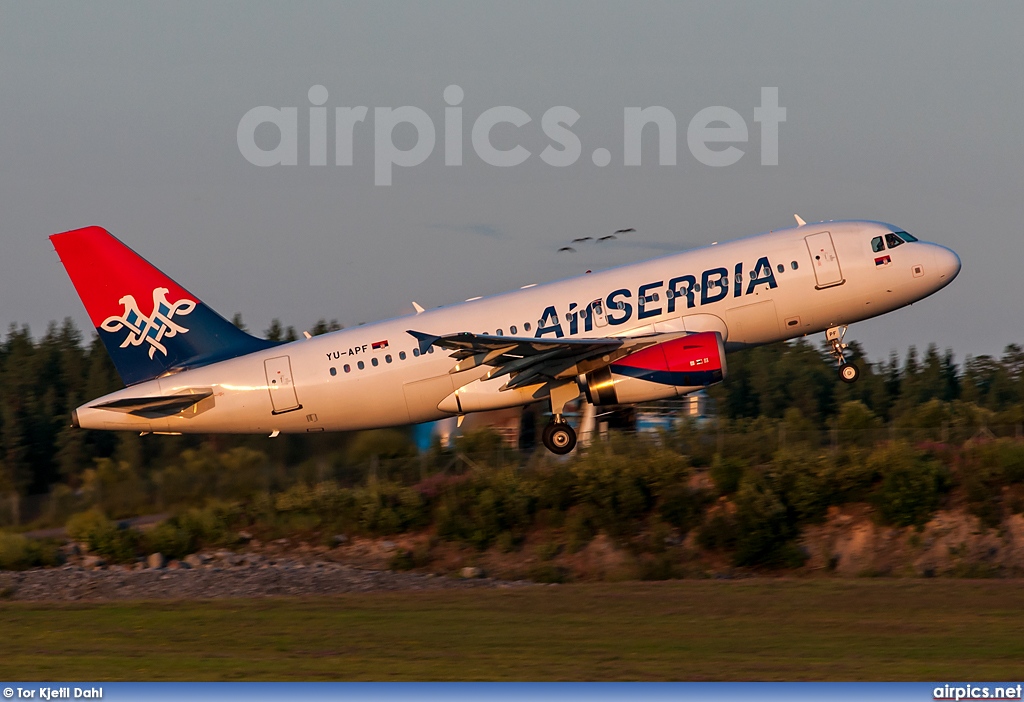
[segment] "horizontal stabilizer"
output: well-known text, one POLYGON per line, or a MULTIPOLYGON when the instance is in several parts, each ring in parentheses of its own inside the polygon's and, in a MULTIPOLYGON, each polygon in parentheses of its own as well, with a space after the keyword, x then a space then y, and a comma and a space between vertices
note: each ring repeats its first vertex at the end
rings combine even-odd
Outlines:
POLYGON ((96 409, 103 409, 118 412, 137 414, 147 414, 168 416, 182 411, 212 396, 212 389, 198 393, 151 397, 125 398, 91 406, 96 409))

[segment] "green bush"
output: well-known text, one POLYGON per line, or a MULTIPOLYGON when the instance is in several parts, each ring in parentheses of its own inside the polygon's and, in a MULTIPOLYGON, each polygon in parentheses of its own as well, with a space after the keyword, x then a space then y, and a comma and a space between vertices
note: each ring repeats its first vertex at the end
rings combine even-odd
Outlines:
POLYGON ((56 549, 47 547, 38 541, 29 539, 19 534, 0 533, 0 570, 23 570, 36 567, 56 565, 58 561, 56 549))
POLYGON ((180 559, 194 552, 196 544, 192 539, 192 535, 169 519, 156 525, 146 532, 144 540, 145 550, 150 553, 159 553, 170 559, 180 559))
POLYGON ((186 449, 173 464, 152 474, 161 505, 168 506, 187 504, 199 504, 211 497, 226 499, 243 500, 270 489, 272 475, 267 457, 264 453, 243 447, 236 447, 224 452, 218 452, 209 444, 204 444, 199 449, 186 449))
MULTIPOLYGON (((638 532, 653 506, 660 501, 668 503, 667 510, 671 512, 681 507, 680 501, 686 499, 682 492, 689 480, 689 466, 687 460, 674 452, 636 438, 617 437, 605 450, 592 451, 577 459, 571 468, 574 481, 573 500, 576 504, 592 507, 590 514, 595 530, 603 529, 613 536, 622 536, 638 532)), ((685 506, 677 517, 685 520, 685 506)))
POLYGON ((850 401, 842 404, 836 419, 836 426, 840 433, 842 442, 858 445, 870 445, 880 435, 882 422, 862 401, 850 401))
POLYGON ((872 452, 868 458, 868 464, 882 476, 882 481, 875 495, 875 503, 884 522, 897 526, 923 525, 929 520, 939 504, 942 493, 948 488, 949 480, 946 468, 922 452, 902 442, 893 442, 872 452))
POLYGON ((94 509, 71 516, 66 525, 67 534, 73 539, 85 543, 91 552, 101 555, 114 562, 128 562, 134 560, 139 549, 141 536, 138 531, 128 528, 122 528, 116 523, 107 518, 99 509, 94 509))
POLYGON ((796 518, 787 506, 770 476, 758 474, 748 474, 741 483, 735 499, 737 534, 734 562, 738 565, 752 565, 787 566, 792 565, 792 549, 788 546, 797 534, 796 518))
POLYGON ((746 463, 740 458, 723 458, 719 455, 715 455, 709 473, 719 495, 731 495, 736 492, 743 474, 746 468, 746 463))
POLYGON ((691 489, 688 485, 680 483, 666 488, 660 496, 658 502, 658 513, 663 520, 685 533, 699 525, 705 508, 712 498, 705 490, 691 489))
POLYGON ((94 508, 71 516, 66 523, 66 532, 71 539, 88 544, 97 534, 116 528, 115 524, 110 520, 98 509, 94 508))
POLYGON ((235 527, 241 513, 236 504, 214 502, 203 508, 194 508, 186 510, 155 526, 144 534, 141 544, 148 553, 160 553, 169 558, 179 559, 204 547, 219 545, 228 545, 236 540, 235 527))
POLYGON ((134 516, 144 512, 151 502, 147 483, 138 473, 132 465, 125 461, 115 461, 109 458, 97 458, 94 467, 85 471, 83 477, 83 492, 106 513, 118 517, 134 516))
POLYGON ((363 464, 369 462, 375 457, 379 459, 394 459, 416 456, 416 447, 407 434, 395 429, 381 429, 358 432, 349 445, 346 455, 346 459, 350 465, 363 464))
POLYGON ((536 508, 536 499, 533 493, 531 482, 519 476, 510 469, 474 475, 472 479, 448 484, 447 489, 438 496, 434 516, 437 532, 441 538, 466 542, 482 550, 488 547, 504 532, 510 532, 514 541, 519 542, 532 524, 536 508))
POLYGON ((717 551, 731 550, 735 546, 737 539, 737 527, 735 519, 725 511, 717 511, 713 515, 706 517, 697 534, 698 544, 705 549, 717 551))

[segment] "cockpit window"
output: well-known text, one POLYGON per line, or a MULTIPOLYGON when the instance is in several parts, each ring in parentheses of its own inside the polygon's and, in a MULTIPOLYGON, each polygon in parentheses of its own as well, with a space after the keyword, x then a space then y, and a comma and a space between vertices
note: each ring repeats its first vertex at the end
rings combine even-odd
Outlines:
POLYGON ((872 251, 876 253, 884 250, 885 248, 882 235, 872 238, 871 243, 872 251))
POLYGON ((894 233, 887 233, 885 236, 885 240, 887 244, 890 249, 895 248, 903 244, 904 242, 901 238, 894 233))
POLYGON ((919 240, 915 237, 904 231, 900 230, 894 233, 900 237, 904 242, 916 242, 919 240))

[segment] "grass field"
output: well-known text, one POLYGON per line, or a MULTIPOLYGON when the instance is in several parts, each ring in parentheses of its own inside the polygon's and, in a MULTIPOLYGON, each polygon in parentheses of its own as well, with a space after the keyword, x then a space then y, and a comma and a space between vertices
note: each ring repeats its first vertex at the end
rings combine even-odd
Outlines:
POLYGON ((1024 667, 1024 585, 1020 581, 752 580, 731 582, 695 581, 550 586, 519 589, 359 595, 324 598, 60 605, 10 602, 0 604, 0 679, 53 681, 62 679, 143 680, 800 680, 1020 679, 1024 667))

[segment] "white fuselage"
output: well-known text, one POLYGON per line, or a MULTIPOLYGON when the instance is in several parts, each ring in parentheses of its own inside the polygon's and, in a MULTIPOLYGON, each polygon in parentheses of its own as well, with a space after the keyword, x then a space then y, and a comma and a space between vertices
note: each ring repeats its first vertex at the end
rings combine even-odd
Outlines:
MULTIPOLYGON (((78 408, 77 419, 81 427, 140 431, 256 433, 355 430, 429 421, 453 415, 437 407, 455 391, 483 376, 485 367, 449 374, 455 362, 439 349, 421 355, 409 329, 439 336, 463 331, 521 337, 594 338, 688 331, 721 331, 728 350, 794 338, 888 313, 934 293, 955 278, 961 263, 954 252, 935 244, 913 241, 879 253, 872 250, 871 239, 895 230, 888 224, 864 221, 807 224, 625 266, 314 337, 134 385, 78 408), (101 401, 208 391, 214 395, 183 413, 154 419, 93 408, 101 401), (724 271, 728 276, 727 286, 716 285, 724 271)), ((538 399, 507 391, 492 405, 514 406, 538 399)), ((502 383, 494 380, 492 391, 497 394, 502 383)))

